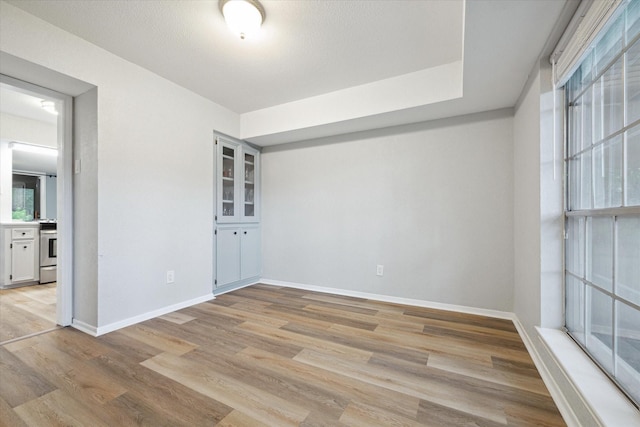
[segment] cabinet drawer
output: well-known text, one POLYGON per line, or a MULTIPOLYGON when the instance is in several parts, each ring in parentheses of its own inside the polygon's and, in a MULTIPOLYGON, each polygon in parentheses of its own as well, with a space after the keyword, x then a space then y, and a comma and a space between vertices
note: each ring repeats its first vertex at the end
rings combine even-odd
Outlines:
POLYGON ((36 232, 36 228, 14 228, 16 229, 12 229, 12 240, 21 239, 33 239, 37 236, 35 236, 36 232))

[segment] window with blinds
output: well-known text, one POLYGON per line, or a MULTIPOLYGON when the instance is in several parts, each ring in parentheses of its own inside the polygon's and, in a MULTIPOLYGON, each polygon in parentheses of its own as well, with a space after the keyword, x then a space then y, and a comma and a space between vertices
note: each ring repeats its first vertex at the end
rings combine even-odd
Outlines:
POLYGON ((567 132, 565 155, 566 185, 565 306, 565 322, 567 331, 638 406, 640 399, 640 40, 640 0, 631 0, 623 4, 620 11, 613 16, 614 21, 598 37, 588 50, 586 56, 565 85, 567 132))

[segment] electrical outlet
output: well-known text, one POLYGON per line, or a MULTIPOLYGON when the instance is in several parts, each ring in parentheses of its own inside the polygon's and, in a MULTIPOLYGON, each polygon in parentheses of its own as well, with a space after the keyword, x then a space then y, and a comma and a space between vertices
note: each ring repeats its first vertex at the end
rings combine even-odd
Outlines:
POLYGON ((168 270, 166 274, 166 280, 167 284, 171 284, 175 283, 175 271, 171 270, 168 270))
POLYGON ((383 265, 377 265, 376 271, 376 275, 379 276, 383 276, 383 269, 384 269, 383 265))

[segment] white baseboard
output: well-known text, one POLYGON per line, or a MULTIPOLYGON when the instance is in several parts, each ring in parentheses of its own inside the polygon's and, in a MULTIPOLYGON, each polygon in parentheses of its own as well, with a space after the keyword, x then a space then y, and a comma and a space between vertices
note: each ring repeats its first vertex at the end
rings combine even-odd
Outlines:
POLYGON ((146 313, 109 324, 104 326, 96 327, 74 319, 72 322, 73 327, 94 336, 98 336, 132 325, 184 308, 215 299, 215 296, 211 293, 189 300, 146 313))
POLYGON ((294 288, 324 293, 368 299, 379 301, 419 307, 430 308, 464 313, 511 320, 514 318, 514 313, 508 312, 458 305, 406 298, 363 292, 346 290, 334 288, 303 284, 263 278, 259 283, 276 286, 294 288))
POLYGON ((526 330, 519 320, 517 316, 513 313, 513 321, 516 328, 541 377, 564 420, 568 427, 582 427, 573 409, 567 400, 564 394, 547 367, 536 348, 526 330))
POLYGON ((76 319, 72 319, 71 327, 72 325, 72 327, 95 337, 97 336, 97 329, 95 326, 91 325, 76 319))

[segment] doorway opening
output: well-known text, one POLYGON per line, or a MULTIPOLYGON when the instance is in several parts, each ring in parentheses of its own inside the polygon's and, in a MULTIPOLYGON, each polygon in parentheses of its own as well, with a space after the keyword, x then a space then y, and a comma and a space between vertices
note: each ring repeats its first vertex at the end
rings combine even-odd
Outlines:
POLYGON ((72 144, 71 133, 72 97, 0 74, 0 242, 2 246, 0 282, 0 308, 3 312, 0 322, 0 344, 71 324, 72 316, 72 282, 71 277, 72 255, 72 207, 71 162, 72 144))

